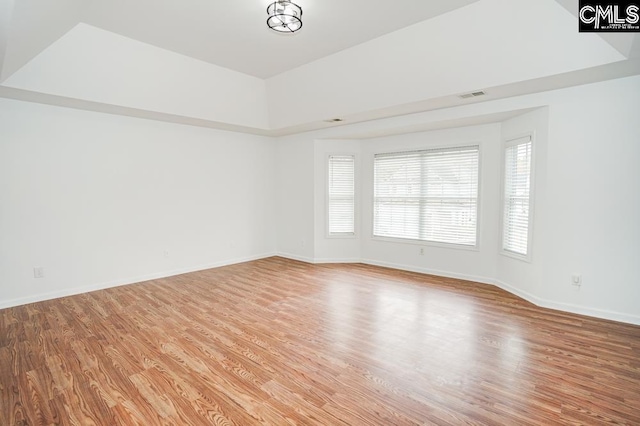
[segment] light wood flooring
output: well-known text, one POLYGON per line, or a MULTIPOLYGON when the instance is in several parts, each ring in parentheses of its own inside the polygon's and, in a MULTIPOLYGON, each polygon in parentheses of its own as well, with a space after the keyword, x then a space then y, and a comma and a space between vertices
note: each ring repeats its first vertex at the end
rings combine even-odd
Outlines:
POLYGON ((640 327, 542 309, 492 286, 362 265, 311 265, 276 257, 7 309, 0 311, 0 425, 255 425, 309 424, 314 425, 488 425, 619 424, 640 425, 640 327))

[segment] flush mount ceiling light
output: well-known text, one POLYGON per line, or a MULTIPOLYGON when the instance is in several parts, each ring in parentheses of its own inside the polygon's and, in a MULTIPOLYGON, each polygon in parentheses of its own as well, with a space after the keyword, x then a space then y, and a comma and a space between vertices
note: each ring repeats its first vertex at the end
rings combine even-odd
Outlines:
POLYGON ((277 32, 286 33, 292 33, 298 31, 302 26, 301 15, 302 17, 302 10, 300 6, 287 0, 278 0, 268 6, 267 11, 268 15, 267 24, 269 28, 277 32))

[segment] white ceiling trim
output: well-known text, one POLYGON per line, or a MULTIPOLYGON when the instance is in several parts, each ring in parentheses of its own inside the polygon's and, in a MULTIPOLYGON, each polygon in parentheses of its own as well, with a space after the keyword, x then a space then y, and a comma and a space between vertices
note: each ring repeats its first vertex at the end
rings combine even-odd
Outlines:
MULTIPOLYGON (((457 120, 458 117, 450 117, 449 111, 468 111, 468 117, 485 115, 487 111, 479 104, 499 105, 494 102, 532 94, 632 76, 640 74, 640 58, 596 67, 511 85, 498 86, 485 89, 488 96, 463 100, 456 96, 451 96, 361 113, 346 117, 344 122, 338 123, 313 122, 281 129, 263 129, 189 117, 101 103, 13 88, 0 85, 0 97, 4 98, 102 113, 112 114, 193 126, 265 136, 280 137, 301 133, 322 130, 329 130, 333 137, 348 139, 370 138, 393 134, 412 132, 417 126, 433 124, 426 123, 424 114, 440 111, 444 112, 437 121, 442 122, 457 120)), ((530 103, 524 101, 506 110, 526 110, 532 107, 530 103)), ((544 106, 540 103, 532 108, 544 106)))
MULTIPOLYGON (((82 23, 67 32, 67 27, 108 9, 103 26, 124 24, 155 34, 157 23, 165 24, 161 32, 175 38, 195 36, 179 25, 173 28, 170 21, 154 19, 179 5, 169 0, 112 0, 57 0, 53 11, 46 7, 33 11, 40 0, 20 0, 7 0, 0 9, 0 23, 8 21, 0 30, 1 75, 10 75, 15 67, 21 68, 0 86, 1 97, 190 125, 263 135, 278 136, 340 126, 322 121, 338 116, 350 124, 436 110, 640 74, 638 60, 622 60, 626 51, 633 59, 640 46, 637 37, 612 47, 593 34, 577 34, 577 20, 560 5, 567 0, 480 0, 434 1, 420 12, 432 17, 327 56, 310 44, 314 35, 285 39, 268 32, 262 16, 260 33, 247 32, 247 39, 259 44, 247 50, 244 38, 225 34, 222 41, 238 59, 250 57, 255 67, 265 62, 264 56, 251 57, 257 48, 271 60, 309 50, 314 61, 266 80, 193 58, 168 49, 82 23), (505 27, 516 41, 505 41, 505 29, 486 29, 476 21, 484 16, 512 16, 514 11, 526 11, 520 23, 505 27), (483 99, 459 100, 459 92, 483 89, 489 94, 483 99), (553 27, 538 35, 540 17, 553 27), (119 14, 123 7, 135 8, 135 13, 119 14), (513 69, 504 64, 504 57, 514 60, 513 69), (196 71, 199 62, 208 66, 206 72, 196 71), (148 17, 149 22, 133 19, 140 14, 148 17), (577 56, 567 61, 567 51, 577 56), (74 37, 76 42, 59 47, 74 37), (501 43, 511 43, 505 52, 501 43), (191 65, 177 66, 186 59, 191 65), (148 59, 163 56, 160 62, 148 59), (273 44, 261 46, 263 39, 273 44), (526 54, 520 55, 518 42, 526 54)), ((231 7, 234 13, 256 14, 250 2, 206 2, 187 0, 179 6, 193 12, 195 7, 231 7)), ((370 35, 370 22, 353 26, 354 31, 370 35)), ((301 4, 309 12, 322 6, 313 0, 301 4)), ((422 4, 411 0, 400 0, 395 6, 422 4)), ((362 5, 364 0, 354 0, 346 10, 353 14, 352 5, 362 5)), ((367 7, 385 4, 382 0, 370 0, 367 7)), ((332 21, 320 12, 315 17, 326 17, 322 24, 332 21)), ((355 34, 351 42, 359 41, 363 35, 355 34)), ((322 7, 335 3, 327 0, 322 7)))
POLYGON ((268 130, 245 126, 234 125, 227 123, 208 120, 179 115, 103 103, 37 92, 4 86, 0 85, 0 98, 4 98, 55 106, 115 115, 127 116, 131 117, 178 124, 251 134, 265 136, 270 136, 274 133, 268 130))

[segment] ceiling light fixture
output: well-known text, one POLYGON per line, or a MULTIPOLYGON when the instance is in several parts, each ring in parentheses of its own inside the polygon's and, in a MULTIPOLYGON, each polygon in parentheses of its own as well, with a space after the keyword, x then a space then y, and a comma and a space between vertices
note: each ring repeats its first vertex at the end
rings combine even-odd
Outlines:
POLYGON ((293 33, 299 30, 302 26, 301 15, 302 17, 302 10, 300 6, 288 0, 277 0, 268 6, 267 11, 268 15, 267 24, 269 28, 277 32, 286 33, 293 33))

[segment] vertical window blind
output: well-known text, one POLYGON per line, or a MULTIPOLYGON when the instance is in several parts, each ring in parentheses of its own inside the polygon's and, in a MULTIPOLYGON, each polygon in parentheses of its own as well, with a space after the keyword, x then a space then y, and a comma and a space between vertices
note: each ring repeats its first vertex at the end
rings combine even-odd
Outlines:
POLYGON ((528 243, 530 215, 530 197, 531 175, 532 145, 531 138, 526 137, 507 142, 505 150, 504 189, 503 224, 503 250, 524 256, 528 255, 528 243))
POLYGON ((328 229, 329 235, 355 235, 355 157, 352 155, 330 155, 328 162, 328 229))
POLYGON ((379 154, 374 157, 374 236, 399 238, 473 246, 477 244, 477 209, 479 162, 479 146, 474 146, 379 154))

